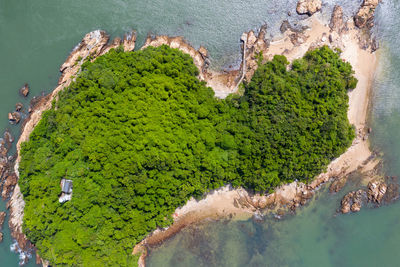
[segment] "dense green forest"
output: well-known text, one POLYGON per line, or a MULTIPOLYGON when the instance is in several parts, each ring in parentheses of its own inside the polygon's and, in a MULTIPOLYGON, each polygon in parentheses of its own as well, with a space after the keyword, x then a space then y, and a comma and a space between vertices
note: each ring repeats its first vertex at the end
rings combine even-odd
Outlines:
POLYGON ((304 58, 294 61, 289 71, 286 57, 279 56, 259 67, 251 81, 245 85, 244 96, 231 96, 223 100, 215 98, 213 90, 197 79, 198 71, 190 57, 166 46, 156 48, 150 47, 142 51, 124 52, 120 49, 113 50, 91 62, 84 63, 76 81, 62 92, 51 110, 46 112, 30 136, 30 140, 22 145, 19 183, 26 202, 23 230, 42 256, 55 266, 136 266, 137 258, 131 255, 133 246, 157 227, 165 227, 172 222, 171 214, 191 196, 199 197, 208 191, 228 183, 257 191, 269 191, 281 183, 295 180, 308 181, 323 170, 330 160, 340 155, 351 143, 355 133, 347 118, 348 99, 347 90, 355 87, 356 83, 351 66, 340 59, 339 54, 325 47, 308 52, 304 58), (73 179, 73 195, 71 201, 60 204, 58 198, 61 192, 60 183, 61 178, 73 179))

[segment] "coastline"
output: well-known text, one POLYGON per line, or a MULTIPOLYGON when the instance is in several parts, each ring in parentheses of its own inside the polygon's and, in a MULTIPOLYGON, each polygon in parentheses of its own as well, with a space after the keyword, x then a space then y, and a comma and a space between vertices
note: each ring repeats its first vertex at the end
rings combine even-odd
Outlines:
MULTIPOLYGON (((307 39, 302 44, 295 44, 291 37, 292 31, 287 31, 282 39, 268 44, 264 39, 263 31, 256 37, 253 31, 246 33, 243 50, 244 59, 240 70, 227 73, 219 73, 208 71, 208 51, 201 47, 197 51, 180 37, 174 37, 160 36, 148 39, 142 49, 150 44, 154 46, 165 44, 191 55, 200 71, 199 78, 206 81, 215 91, 217 97, 224 97, 237 89, 238 78, 243 74, 246 81, 250 79, 256 67, 254 57, 256 53, 262 52, 265 59, 270 59, 276 54, 283 54, 291 61, 302 56, 310 48, 330 43, 334 47, 342 47, 343 52, 342 57, 352 64, 359 82, 356 89, 349 93, 349 108, 348 115, 350 123, 355 125, 358 134, 351 147, 343 154, 329 164, 326 172, 318 176, 308 185, 296 182, 281 186, 274 193, 267 195, 252 195, 242 188, 234 190, 227 186, 210 193, 200 201, 193 199, 189 200, 186 205, 177 209, 174 215, 174 223, 165 231, 157 230, 135 247, 134 252, 144 252, 141 257, 142 265, 147 254, 145 246, 154 246, 178 232, 186 226, 206 219, 231 218, 248 218, 259 212, 267 210, 274 212, 285 209, 294 209, 298 206, 305 204, 307 200, 313 196, 315 190, 322 184, 330 180, 345 176, 361 167, 362 171, 372 170, 379 161, 370 160, 372 154, 369 148, 367 137, 366 121, 370 91, 376 64, 375 55, 360 48, 358 37, 359 31, 350 23, 348 32, 332 42, 327 40, 331 29, 318 19, 316 15, 309 18, 311 27, 297 37, 307 39)), ((58 92, 68 86, 78 72, 81 64, 87 56, 92 55, 93 59, 122 44, 127 52, 134 49, 135 35, 131 33, 131 39, 126 42, 121 39, 116 38, 108 45, 109 38, 103 31, 96 31, 86 35, 80 44, 73 51, 61 68, 62 75, 57 86, 52 93, 40 100, 24 124, 21 136, 17 144, 18 157, 15 166, 15 171, 18 176, 19 154, 21 143, 28 140, 30 134, 41 118, 43 112, 51 107, 52 100, 57 98, 58 92)), ((14 237, 22 249, 27 238, 22 234, 22 223, 24 203, 18 184, 16 186, 9 203, 11 216, 9 223, 14 237)), ((45 261, 41 262, 46 265, 45 261)))

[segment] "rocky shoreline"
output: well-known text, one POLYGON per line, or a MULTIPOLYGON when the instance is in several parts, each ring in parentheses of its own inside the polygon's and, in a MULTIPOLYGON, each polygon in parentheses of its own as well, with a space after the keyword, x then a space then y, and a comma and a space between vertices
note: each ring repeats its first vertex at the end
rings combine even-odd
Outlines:
MULTIPOLYGON (((285 54, 290 61, 301 56, 309 49, 324 45, 342 49, 344 58, 348 61, 357 69, 354 65, 358 63, 357 55, 361 56, 370 55, 376 50, 376 43, 371 39, 369 30, 373 25, 373 13, 379 1, 365 0, 354 18, 347 22, 343 21, 343 12, 340 6, 335 7, 329 26, 323 24, 314 16, 309 18, 310 27, 301 31, 293 29, 287 21, 283 23, 281 29, 284 35, 281 41, 272 42, 266 38, 267 26, 262 26, 258 33, 251 31, 244 33, 241 38, 242 44, 242 62, 239 69, 220 73, 209 70, 208 52, 203 46, 196 50, 181 37, 155 36, 148 36, 142 49, 148 46, 168 45, 190 55, 199 71, 199 78, 213 88, 216 96, 222 98, 233 92, 238 92, 238 86, 242 80, 249 81, 256 70, 260 53, 265 61, 270 59, 276 54, 285 54), (362 54, 352 55, 355 50, 362 54)), ((370 82, 371 77, 367 77, 363 80, 357 77, 364 88, 350 93, 350 100, 361 97, 364 101, 361 105, 349 110, 349 120, 356 126, 357 136, 352 145, 344 154, 329 165, 326 172, 320 175, 309 184, 295 182, 280 187, 274 193, 267 195, 251 194, 243 189, 233 189, 228 186, 209 194, 201 201, 191 200, 183 207, 177 209, 174 215, 174 224, 167 229, 155 231, 134 248, 133 253, 141 253, 139 266, 144 266, 148 247, 154 246, 178 232, 186 226, 208 218, 215 218, 241 216, 249 217, 257 213, 272 212, 279 217, 288 210, 294 210, 307 202, 321 185, 332 180, 336 183, 334 191, 339 190, 345 182, 345 178, 354 171, 366 173, 376 169, 380 160, 369 151, 367 138, 370 130, 366 127, 366 119, 370 82), (223 203, 219 207, 216 202, 223 203)), ((22 231, 23 210, 25 204, 17 182, 21 143, 25 142, 41 118, 43 111, 50 109, 52 101, 57 98, 58 93, 70 84, 78 73, 83 62, 88 59, 92 60, 122 45, 125 51, 135 50, 136 34, 133 30, 122 38, 116 38, 110 42, 109 37, 104 31, 97 30, 87 34, 74 49, 60 68, 61 75, 56 88, 49 95, 36 99, 30 109, 29 117, 23 123, 22 132, 17 144, 17 157, 9 157, 7 153, 11 143, 9 138, 4 138, 0 148, 0 173, 3 183, 3 199, 10 197, 7 206, 10 211, 9 225, 13 236, 21 250, 33 250, 32 246, 22 231)), ((345 211, 357 211, 361 198, 369 199, 375 203, 380 204, 386 192, 396 192, 396 188, 386 184, 385 191, 382 180, 376 179, 368 184, 368 190, 351 192, 345 196, 345 211)), ((301 12, 311 15, 321 9, 306 1, 302 1, 301 12)), ((375 66, 371 66, 369 70, 362 70, 360 75, 369 75, 375 66)), ((38 258, 45 267, 47 262, 38 258)))

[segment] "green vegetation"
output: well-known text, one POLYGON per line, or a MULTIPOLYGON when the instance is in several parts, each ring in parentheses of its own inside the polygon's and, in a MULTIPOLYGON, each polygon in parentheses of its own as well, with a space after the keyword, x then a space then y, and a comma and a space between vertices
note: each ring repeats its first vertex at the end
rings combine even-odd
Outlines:
POLYGON ((258 191, 269 191, 279 184, 297 179, 307 181, 322 171, 329 161, 341 154, 351 144, 354 134, 346 115, 348 104, 347 90, 355 87, 356 82, 350 65, 342 61, 338 54, 326 47, 309 52, 304 58, 293 62, 292 70, 287 71, 288 61, 282 56, 276 56, 272 61, 260 66, 250 83, 245 85, 244 96, 232 96, 225 100, 215 99, 212 89, 196 78, 198 72, 191 58, 177 50, 163 46, 158 48, 150 47, 142 51, 124 53, 120 49, 112 50, 92 63, 86 62, 76 80, 69 88, 60 93, 60 98, 44 116, 21 149, 20 178, 19 183, 26 202, 23 228, 29 239, 35 244, 42 256, 57 266, 135 266, 137 258, 131 255, 133 246, 157 227, 164 227, 172 222, 171 214, 191 196, 198 197, 208 191, 229 183, 258 191), (58 201, 61 178, 73 179, 73 199, 61 205, 58 201))

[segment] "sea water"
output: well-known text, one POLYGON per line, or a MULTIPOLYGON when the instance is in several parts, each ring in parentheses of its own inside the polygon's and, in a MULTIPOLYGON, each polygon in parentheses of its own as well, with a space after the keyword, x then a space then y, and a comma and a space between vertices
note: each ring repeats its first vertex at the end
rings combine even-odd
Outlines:
MULTIPOLYGON (((17 139, 20 127, 8 125, 7 113, 13 110, 16 102, 22 102, 26 109, 31 98, 49 92, 56 86, 59 75, 58 69, 73 48, 87 32, 99 29, 106 30, 112 37, 120 36, 134 28, 138 34, 138 46, 144 43, 147 34, 183 35, 195 48, 203 45, 209 50, 213 68, 218 69, 237 65, 240 59, 240 37, 243 32, 252 29, 256 30, 263 24, 267 24, 270 38, 278 36, 280 23, 286 18, 294 24, 306 16, 295 15, 296 0, 260 0, 248 1, 234 0, 204 1, 182 0, 84 0, 55 1, 41 0, 0 0, 0 132, 8 128, 17 139), (27 99, 18 96, 18 90, 26 81, 32 89, 27 99)), ((273 218, 267 218, 261 224, 250 221, 240 222, 228 221, 205 224, 185 230, 156 250, 151 252, 148 262, 149 266, 260 266, 280 266, 289 265, 318 266, 363 264, 372 266, 376 262, 391 264, 397 262, 396 244, 400 243, 400 231, 396 232, 400 218, 400 212, 397 204, 375 210, 363 210, 359 214, 335 216, 340 195, 331 195, 321 191, 316 199, 293 216, 277 221, 273 218)), ((382 39, 381 59, 374 90, 372 115, 374 146, 384 151, 388 172, 392 174, 400 174, 400 163, 396 156, 400 142, 398 132, 400 128, 399 100, 400 96, 399 65, 398 27, 399 0, 392 0, 383 2, 377 13, 377 35, 382 39)), ((6 222, 3 231, 5 235, 0 247, 0 266, 18 266, 19 256, 9 249, 13 243, 6 222)), ((325 0, 323 8, 326 19, 336 2, 343 6, 347 17, 354 14, 362 1, 325 0)), ((0 210, 5 210, 5 204, 1 201, 0 210)), ((34 266, 34 262, 30 261, 29 265, 34 266)))

